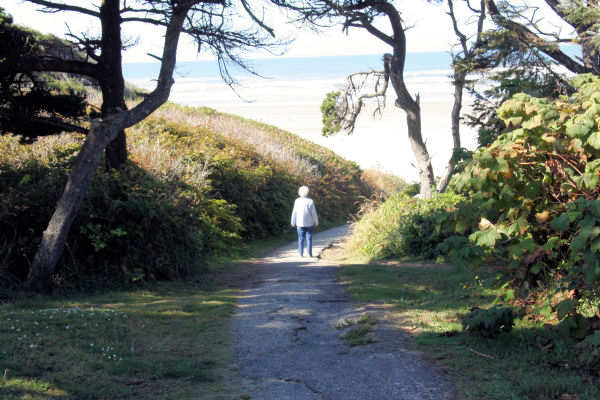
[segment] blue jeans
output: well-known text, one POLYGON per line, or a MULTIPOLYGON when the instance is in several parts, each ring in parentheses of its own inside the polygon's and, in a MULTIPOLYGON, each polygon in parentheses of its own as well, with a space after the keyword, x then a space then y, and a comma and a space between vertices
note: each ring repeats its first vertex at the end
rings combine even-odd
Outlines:
POLYGON ((301 256, 303 255, 303 250, 305 238, 306 238, 306 246, 308 255, 312 258, 312 235, 314 228, 313 226, 307 227, 303 227, 297 226, 298 236, 298 251, 301 256))

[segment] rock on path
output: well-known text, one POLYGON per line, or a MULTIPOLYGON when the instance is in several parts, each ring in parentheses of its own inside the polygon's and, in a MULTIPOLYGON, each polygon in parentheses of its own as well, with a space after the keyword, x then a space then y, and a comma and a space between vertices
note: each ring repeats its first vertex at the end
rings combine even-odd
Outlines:
MULTIPOLYGON (((265 265, 265 272, 254 285, 246 290, 239 302, 234 321, 236 364, 245 382, 245 392, 255 400, 311 400, 315 399, 340 400, 370 400, 431 399, 440 400, 453 398, 452 386, 415 353, 406 350, 403 338, 387 319, 385 310, 357 308, 345 294, 343 285, 336 277, 336 265, 330 262, 298 257, 295 242, 276 250, 261 260, 265 265), (355 321, 366 312, 379 318, 372 336, 378 341, 364 346, 348 347, 338 338, 342 332, 335 327, 348 320, 355 321)), ((347 232, 347 227, 338 227, 314 235, 313 254, 317 255, 330 244, 341 239, 347 232)))

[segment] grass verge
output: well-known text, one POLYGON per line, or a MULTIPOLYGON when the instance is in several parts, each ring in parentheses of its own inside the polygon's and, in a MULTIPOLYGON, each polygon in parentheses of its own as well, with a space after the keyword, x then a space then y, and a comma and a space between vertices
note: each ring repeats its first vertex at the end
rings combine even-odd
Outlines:
POLYGON ((231 369, 231 316, 242 283, 252 271, 250 265, 227 264, 216 267, 200 281, 160 283, 137 288, 90 294, 74 293, 17 300, 0 304, 0 399, 15 399, 237 399, 244 394, 236 393, 237 375, 231 369))
POLYGON ((541 315, 518 319, 513 332, 501 334, 496 340, 485 339, 462 332, 460 318, 467 314, 472 307, 486 308, 492 305, 495 296, 486 287, 486 277, 469 271, 461 271, 451 266, 419 263, 390 263, 383 264, 357 264, 343 265, 340 271, 342 278, 348 283, 348 290, 357 302, 377 302, 393 304, 403 324, 402 328, 414 338, 414 346, 421 351, 451 380, 456 383, 457 399, 587 400, 600 399, 600 392, 597 379, 579 368, 573 340, 562 336, 558 332, 542 327, 549 317, 541 315))
POLYGON ((374 330, 374 326, 377 322, 376 318, 368 314, 364 314, 355 322, 348 320, 344 323, 337 326, 336 328, 340 330, 344 330, 349 327, 356 326, 353 328, 348 330, 344 333, 340 335, 340 339, 347 345, 351 347, 369 344, 375 342, 374 338, 368 336, 366 335, 374 330))

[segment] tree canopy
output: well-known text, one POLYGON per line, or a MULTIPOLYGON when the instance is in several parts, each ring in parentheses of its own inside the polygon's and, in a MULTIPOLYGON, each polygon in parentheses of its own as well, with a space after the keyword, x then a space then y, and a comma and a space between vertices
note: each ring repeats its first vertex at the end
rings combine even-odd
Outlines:
MULTIPOLYGON (((88 115, 86 111, 85 88, 74 76, 67 77, 32 71, 27 72, 14 71, 0 75, 0 131, 17 134, 29 140, 42 135, 51 135, 65 130, 83 132, 87 131, 83 125, 84 118, 88 115)), ((60 54, 77 54, 69 43, 48 35, 42 35, 35 31, 14 25, 12 17, 8 15, 0 7, 0 63, 17 63, 25 57, 49 57, 60 54)))
POLYGON ((42 289, 48 287, 53 271, 66 239, 68 232, 100 162, 105 148, 108 167, 118 167, 127 157, 124 129, 137 123, 145 118, 167 100, 173 81, 178 43, 182 33, 191 36, 200 49, 206 47, 215 54, 224 77, 230 82, 229 65, 246 66, 240 54, 249 49, 272 47, 273 31, 252 10, 251 5, 244 0, 237 2, 228 2, 221 0, 104 0, 100 7, 82 6, 75 2, 64 2, 41 0, 27 0, 31 3, 39 5, 48 13, 65 12, 96 18, 100 26, 100 36, 94 37, 85 32, 79 33, 69 32, 70 41, 85 55, 83 60, 60 57, 39 57, 27 55, 16 62, 0 62, 0 73, 46 71, 80 74, 97 80, 102 92, 101 116, 91 121, 85 141, 74 165, 64 192, 50 221, 32 264, 25 286, 30 289, 42 289), (127 46, 121 36, 121 24, 137 21, 165 29, 163 54, 154 56, 162 62, 156 88, 131 109, 127 108, 124 98, 124 82, 122 70, 122 52, 127 46), (245 17, 251 24, 240 24, 240 18, 245 17))

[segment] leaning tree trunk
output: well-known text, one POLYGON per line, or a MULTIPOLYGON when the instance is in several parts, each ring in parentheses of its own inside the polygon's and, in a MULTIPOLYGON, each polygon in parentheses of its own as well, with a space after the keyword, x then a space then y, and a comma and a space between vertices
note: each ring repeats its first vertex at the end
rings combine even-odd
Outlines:
POLYGON ((384 63, 387 63, 386 70, 390 71, 391 82, 397 97, 395 105, 406 112, 408 135, 411 148, 416 160, 420 184, 420 194, 421 198, 426 198, 430 197, 435 186, 434 175, 430 157, 422 135, 420 106, 418 100, 413 99, 406 87, 403 78, 403 71, 405 56, 405 46, 394 46, 394 56, 388 55, 384 56, 384 63))
POLYGON ((111 132, 110 128, 100 123, 94 123, 88 134, 75 163, 64 191, 46 230, 43 234, 43 238, 34 258, 29 274, 25 283, 25 290, 40 291, 48 287, 54 271, 55 266, 60 256, 70 228, 91 183, 94 175, 101 160, 102 154, 110 140, 115 137, 118 131, 111 132))
POLYGON ((422 137, 421 130, 421 120, 420 107, 418 103, 414 101, 414 105, 409 108, 404 109, 407 115, 408 135, 412 151, 415 157, 419 174, 420 186, 420 194, 421 198, 429 198, 431 195, 435 186, 434 175, 430 157, 427 149, 422 137))
POLYGON ((175 66, 177 49, 180 32, 191 4, 187 4, 175 7, 165 34, 163 56, 156 89, 151 93, 139 104, 131 110, 117 113, 93 122, 90 130, 78 155, 64 191, 51 218, 47 228, 44 232, 24 286, 25 290, 38 291, 47 289, 51 286, 51 282, 55 267, 60 257, 72 223, 91 184, 94 175, 101 161, 102 154, 108 144, 115 139, 122 130, 139 122, 148 116, 168 99, 173 82, 173 73, 175 66))
POLYGON ((460 130, 460 117, 462 105, 463 94, 466 78, 466 73, 455 73, 454 78, 455 91, 453 108, 451 115, 451 131, 453 142, 453 154, 452 154, 444 172, 438 183, 437 190, 440 192, 444 192, 447 188, 456 166, 454 151, 455 150, 461 147, 460 130))

